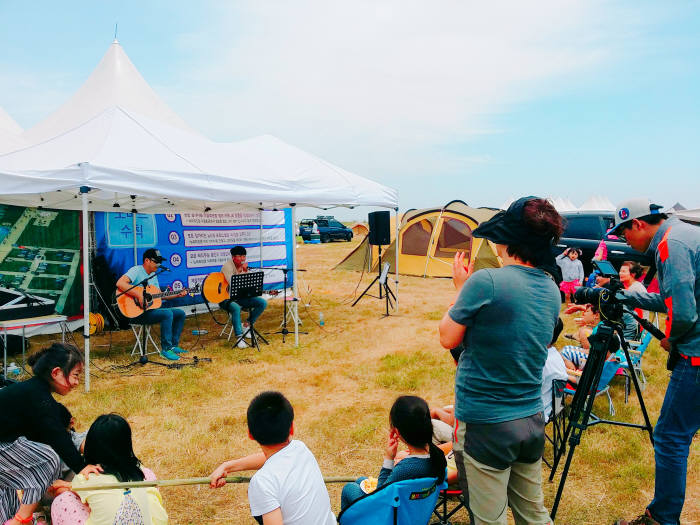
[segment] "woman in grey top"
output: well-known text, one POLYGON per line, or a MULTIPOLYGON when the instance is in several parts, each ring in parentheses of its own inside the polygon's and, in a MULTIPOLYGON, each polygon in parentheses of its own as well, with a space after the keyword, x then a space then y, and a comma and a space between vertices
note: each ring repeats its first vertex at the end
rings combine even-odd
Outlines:
POLYGON ((540 394, 543 369, 561 305, 558 287, 551 275, 560 277, 551 249, 563 231, 562 218, 548 201, 534 197, 524 197, 477 228, 472 234, 493 242, 504 267, 484 269, 474 272, 464 267, 464 254, 456 254, 453 268, 453 280, 457 289, 456 301, 440 322, 440 343, 449 350, 461 344, 464 349, 459 358, 455 383, 455 434, 454 447, 460 479, 466 492, 468 484, 469 503, 477 524, 488 523, 507 524, 507 506, 512 508, 516 523, 543 524, 552 522, 543 502, 541 482, 541 457, 544 445, 544 429, 543 406, 540 394))

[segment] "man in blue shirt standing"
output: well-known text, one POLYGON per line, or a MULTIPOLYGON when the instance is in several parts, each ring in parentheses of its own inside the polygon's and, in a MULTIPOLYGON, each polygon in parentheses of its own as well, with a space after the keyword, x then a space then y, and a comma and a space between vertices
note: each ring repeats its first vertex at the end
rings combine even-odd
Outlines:
MULTIPOLYGON (((148 325, 160 323, 161 350, 160 355, 164 358, 171 360, 179 360, 179 354, 188 352, 178 346, 185 319, 185 312, 177 308, 159 308, 157 309, 147 310, 139 316, 133 319, 133 323, 148 325)), ((118 290, 137 299, 140 303, 143 299, 144 289, 140 286, 132 288, 134 284, 139 283, 150 276, 148 284, 160 288, 157 278, 154 274, 164 259, 160 254, 159 250, 151 248, 145 251, 143 255, 143 264, 134 266, 127 271, 117 282, 118 290)), ((163 297, 164 300, 179 298, 188 293, 184 290, 178 294, 163 297)))
POLYGON ((610 233, 623 236, 630 247, 654 257, 658 274, 660 294, 626 290, 620 299, 628 306, 667 313, 665 338, 659 344, 676 359, 669 362, 672 372, 658 420, 654 430, 655 474, 655 494, 644 514, 630 522, 623 520, 617 521, 619 525, 633 525, 679 524, 685 497, 687 464, 691 443, 700 426, 700 324, 698 320, 700 313, 700 229, 659 212, 660 206, 653 204, 647 199, 632 199, 621 203, 615 215, 616 226, 610 233))

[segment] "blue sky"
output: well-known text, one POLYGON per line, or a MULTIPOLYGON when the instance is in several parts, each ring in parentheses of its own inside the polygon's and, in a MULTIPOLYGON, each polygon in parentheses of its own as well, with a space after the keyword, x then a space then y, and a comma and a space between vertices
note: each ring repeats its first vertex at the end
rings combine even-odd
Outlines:
POLYGON ((648 195, 665 206, 679 201, 688 207, 700 207, 700 6, 697 2, 614 2, 547 0, 535 3, 462 1, 434 3, 409 1, 225 2, 25 2, 0 0, 0 104, 23 128, 29 128, 63 103, 84 81, 107 50, 118 22, 118 37, 128 55, 156 92, 191 125, 213 139, 227 142, 268 132, 352 171, 399 189, 401 209, 439 205, 459 197, 470 204, 498 206, 510 196, 529 194, 565 196, 579 204, 593 194, 606 194, 614 202, 630 196, 648 195))

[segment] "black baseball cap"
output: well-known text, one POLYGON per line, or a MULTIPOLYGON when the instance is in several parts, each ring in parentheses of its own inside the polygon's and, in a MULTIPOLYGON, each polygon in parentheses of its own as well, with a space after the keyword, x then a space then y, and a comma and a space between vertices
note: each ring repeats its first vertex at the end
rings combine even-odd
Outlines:
POLYGON ((143 255, 143 259, 150 259, 156 262, 157 263, 162 263, 165 259, 161 255, 158 249, 150 248, 145 251, 143 255))

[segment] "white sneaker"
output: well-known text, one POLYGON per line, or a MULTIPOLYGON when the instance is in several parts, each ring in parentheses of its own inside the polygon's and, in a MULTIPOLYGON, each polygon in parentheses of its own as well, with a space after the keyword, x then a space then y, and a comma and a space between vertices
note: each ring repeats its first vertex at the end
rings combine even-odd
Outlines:
POLYGON ((247 339, 251 339, 251 334, 250 327, 249 323, 243 323, 242 328, 243 326, 244 333, 244 337, 247 339))
POLYGON ((236 346, 239 348, 246 348, 249 346, 244 339, 241 339, 237 344, 236 346))

